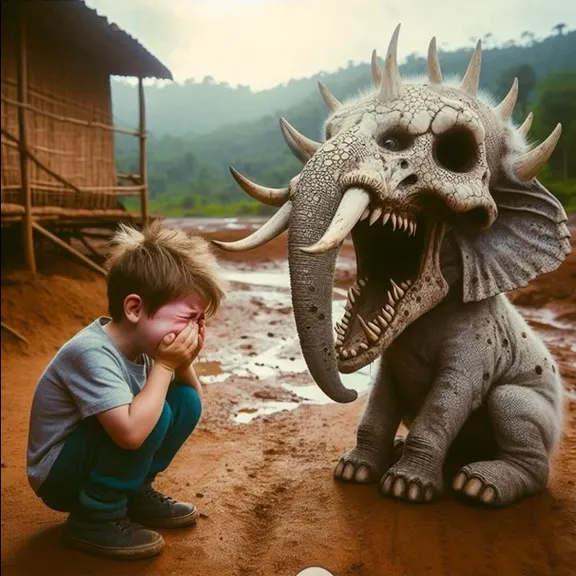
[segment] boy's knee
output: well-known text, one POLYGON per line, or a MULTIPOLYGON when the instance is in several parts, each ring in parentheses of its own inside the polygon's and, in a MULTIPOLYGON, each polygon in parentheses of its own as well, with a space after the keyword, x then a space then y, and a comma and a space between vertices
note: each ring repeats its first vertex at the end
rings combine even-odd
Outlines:
POLYGON ((186 421, 187 421, 192 425, 192 429, 194 428, 200 419, 202 412, 202 403, 198 392, 192 387, 188 385, 176 384, 174 390, 175 399, 178 406, 178 413, 182 415, 186 421))
POLYGON ((170 406, 166 401, 164 404, 163 409, 157 423, 145 442, 157 443, 161 443, 169 429, 173 425, 174 416, 170 406))

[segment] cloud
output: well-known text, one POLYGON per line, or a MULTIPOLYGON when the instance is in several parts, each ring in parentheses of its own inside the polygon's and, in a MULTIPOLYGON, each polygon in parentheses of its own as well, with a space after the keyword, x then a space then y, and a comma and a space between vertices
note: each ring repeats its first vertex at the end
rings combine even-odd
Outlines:
POLYGON ((547 0, 545 10, 540 0, 487 0, 471 3, 460 0, 444 0, 437 2, 426 0, 164 0, 162 4, 154 0, 86 0, 88 4, 132 34, 171 69, 177 81, 193 78, 199 80, 208 75, 233 85, 246 84, 257 90, 274 86, 290 79, 311 75, 321 70, 332 71, 352 60, 368 62, 373 48, 383 55, 396 24, 402 22, 398 58, 403 59, 411 52, 425 53, 430 38, 436 34, 440 46, 452 48, 472 45, 470 37, 479 38, 490 32, 498 42, 519 38, 523 31, 528 30, 540 37, 548 35, 555 24, 563 21, 571 28, 576 20, 576 8, 572 0, 547 0))

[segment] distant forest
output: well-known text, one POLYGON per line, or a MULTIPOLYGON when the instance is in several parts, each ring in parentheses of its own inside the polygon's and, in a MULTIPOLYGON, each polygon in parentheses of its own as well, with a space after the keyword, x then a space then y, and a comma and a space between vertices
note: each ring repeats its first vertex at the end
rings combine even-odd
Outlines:
MULTIPOLYGON (((148 170, 152 211, 165 216, 228 215, 268 213, 270 209, 251 200, 232 179, 228 169, 231 164, 254 181, 270 186, 284 186, 302 167, 289 151, 280 132, 278 120, 281 115, 305 135, 320 141, 320 128, 328 112, 316 86, 319 79, 340 99, 354 96, 372 84, 369 62, 349 63, 334 73, 321 72, 308 78, 296 79, 268 90, 254 92, 247 86, 231 87, 207 77, 200 82, 193 81, 146 87, 148 130, 148 170)), ((480 87, 501 98, 507 93, 515 76, 519 77, 520 91, 514 118, 521 122, 531 109, 536 115, 530 135, 533 140, 543 140, 559 121, 563 124, 562 139, 541 177, 569 210, 576 210, 576 46, 576 31, 565 32, 566 25, 558 24, 548 38, 538 39, 526 31, 519 42, 509 41, 495 47, 489 33, 484 39, 480 87)), ((137 114, 135 87, 113 80, 113 102, 116 124, 126 127, 135 127, 137 114)), ((119 135, 116 141, 117 166, 120 172, 138 173, 137 139, 119 135)), ((463 75, 473 51, 471 46, 452 51, 440 51, 439 56, 444 76, 463 75)), ((411 53, 400 67, 403 78, 423 74, 426 69, 426 59, 411 53)), ((126 199, 126 206, 134 208, 134 199, 126 199)))

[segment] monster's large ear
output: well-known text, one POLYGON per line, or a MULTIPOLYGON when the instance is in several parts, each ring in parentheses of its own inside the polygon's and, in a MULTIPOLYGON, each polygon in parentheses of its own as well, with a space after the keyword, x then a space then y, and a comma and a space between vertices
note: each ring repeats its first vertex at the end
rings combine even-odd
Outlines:
POLYGON ((461 232, 455 232, 455 239, 461 252, 463 271, 463 302, 479 301, 503 292, 509 291, 525 286, 538 276, 557 269, 571 251, 569 231, 566 224, 568 216, 559 201, 535 179, 522 185, 514 184, 500 187, 490 190, 499 210, 498 217, 489 229, 474 235, 467 235, 461 232))

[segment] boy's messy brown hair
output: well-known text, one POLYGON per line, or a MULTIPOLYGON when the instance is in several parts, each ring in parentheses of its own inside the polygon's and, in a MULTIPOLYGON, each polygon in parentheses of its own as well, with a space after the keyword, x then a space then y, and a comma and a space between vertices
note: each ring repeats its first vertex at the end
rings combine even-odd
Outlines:
POLYGON ((149 315, 153 315, 159 308, 172 301, 192 293, 198 294, 206 303, 206 319, 216 313, 224 297, 224 288, 219 276, 218 264, 208 242, 201 237, 191 236, 182 230, 164 228, 160 220, 156 220, 146 226, 141 230, 122 224, 111 240, 110 249, 105 266, 108 272, 107 287, 109 315, 117 322, 124 318, 124 299, 131 294, 138 294, 142 299, 144 308, 149 315))

